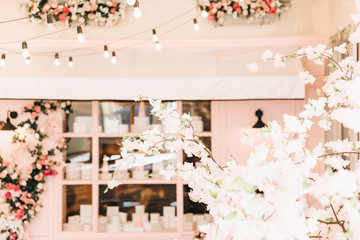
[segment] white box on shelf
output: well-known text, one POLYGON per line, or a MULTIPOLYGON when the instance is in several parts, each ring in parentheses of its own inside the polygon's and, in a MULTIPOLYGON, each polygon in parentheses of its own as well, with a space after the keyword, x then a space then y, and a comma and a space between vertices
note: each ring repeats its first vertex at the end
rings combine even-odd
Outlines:
POLYGON ((148 116, 134 116, 134 125, 144 125, 148 126, 150 123, 150 117, 148 116))
POLYGON ((92 116, 76 116, 74 120, 74 124, 77 123, 83 124, 84 125, 86 130, 85 132, 91 132, 92 130, 92 116))
POLYGON ((169 217, 162 217, 161 221, 163 229, 164 228, 165 229, 169 229, 170 227, 169 217))
POLYGON ((150 129, 156 129, 161 132, 162 132, 162 125, 160 124, 151 124, 150 127, 150 129))
POLYGON ((183 225, 183 230, 186 231, 191 231, 191 232, 195 230, 196 230, 196 223, 194 222, 184 222, 183 225))
POLYGON ((191 124, 193 125, 195 133, 196 132, 203 132, 203 124, 202 117, 200 116, 192 116, 191 124))
POLYGON ((197 227, 208 224, 209 222, 207 220, 203 219, 204 220, 200 220, 195 223, 197 223, 197 227))
POLYGON ((107 207, 106 215, 107 217, 114 216, 118 217, 119 215, 119 206, 107 206, 107 207))
POLYGON ((122 227, 121 224, 117 223, 118 224, 106 224, 106 232, 120 232, 122 231, 122 227))
POLYGON ((130 175, 128 171, 126 170, 118 170, 115 175, 115 179, 120 180, 125 180, 130 178, 130 175))
POLYGON ((74 216, 69 216, 68 219, 68 224, 72 225, 76 224, 80 224, 80 215, 72 215, 74 216))
POLYGON ((73 125, 73 132, 78 133, 86 133, 87 131, 87 127, 84 123, 74 122, 73 125))
POLYGON ((107 217, 105 216, 100 215, 98 218, 98 224, 106 224, 107 222, 107 217))
POLYGON ((153 223, 159 223, 160 221, 160 213, 151 213, 150 216, 150 222, 153 223))
POLYGON ((117 214, 117 216, 111 216, 107 217, 107 223, 110 224, 120 224, 120 218, 117 214))
POLYGON ((92 217, 85 217, 81 216, 80 219, 80 223, 83 224, 88 224, 92 223, 92 217))
POLYGON ((81 179, 86 180, 91 180, 92 178, 92 164, 88 163, 84 163, 83 165, 82 163, 81 172, 81 179))
POLYGON ((193 221, 196 222, 203 220, 204 220, 204 215, 202 214, 194 214, 193 217, 193 221))
POLYGON ((143 205, 136 205, 135 208, 135 213, 136 213, 140 212, 138 213, 143 214, 145 213, 145 206, 143 205))
POLYGON ((106 232, 106 226, 108 225, 104 224, 98 224, 98 231, 101 232, 106 232))
POLYGON ((129 125, 127 124, 119 124, 118 127, 118 132, 121 133, 128 133, 129 131, 129 125))
POLYGON ((127 222, 127 218, 128 214, 124 212, 119 212, 120 223, 121 222, 123 224, 127 222))
POLYGON ((147 170, 139 171, 141 170, 134 170, 132 173, 132 178, 135 179, 139 180, 140 179, 147 179, 149 174, 149 171, 147 170))
POLYGON ((163 209, 163 216, 166 217, 175 217, 175 207, 173 206, 164 206, 163 209))
POLYGON ((69 163, 67 164, 66 165, 66 180, 79 180, 81 179, 82 169, 82 163, 69 163))
POLYGON ((187 213, 183 215, 183 221, 186 222, 193 222, 193 213, 187 213))
POLYGON ((110 173, 101 173, 99 174, 100 180, 111 180, 112 178, 112 174, 110 173))
POLYGON ((134 228, 134 224, 131 222, 126 222, 123 226, 123 231, 126 232, 132 232, 134 228))
POLYGON ((177 129, 173 123, 172 119, 164 119, 166 120, 162 120, 162 132, 169 133, 176 133, 177 131, 177 129))
POLYGON ((91 224, 82 224, 83 230, 84 231, 88 232, 92 230, 91 224))
POLYGON ((141 133, 147 130, 148 130, 149 126, 150 125, 138 125, 132 124, 131 127, 131 132, 136 133, 141 133))
POLYGON ((80 205, 80 216, 83 217, 92 217, 92 205, 90 204, 86 204, 88 205, 80 205))
POLYGON ((145 231, 150 232, 160 232, 162 229, 162 223, 158 222, 159 223, 149 223, 145 224, 144 229, 145 227, 145 231))
POLYGON ((83 231, 83 229, 82 225, 78 223, 79 224, 75 224, 65 223, 63 225, 63 230, 66 231, 83 231))
POLYGON ((104 117, 104 132, 107 133, 117 133, 118 131, 118 127, 119 123, 118 119, 110 119, 106 117, 105 119, 104 117))
POLYGON ((212 220, 212 218, 210 214, 204 214, 204 219, 208 221, 209 222, 213 221, 212 220))
POLYGON ((177 227, 177 217, 169 217, 169 228, 172 229, 176 229, 177 227))
POLYGON ((142 216, 142 223, 145 224, 143 223, 148 223, 149 221, 149 213, 144 213, 140 216, 142 216))

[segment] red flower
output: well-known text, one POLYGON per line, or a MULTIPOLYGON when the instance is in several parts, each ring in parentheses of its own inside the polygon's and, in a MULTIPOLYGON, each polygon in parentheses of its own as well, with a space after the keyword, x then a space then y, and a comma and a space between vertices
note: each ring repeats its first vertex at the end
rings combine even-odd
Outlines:
POLYGON ((46 160, 47 156, 43 154, 41 154, 40 157, 41 160, 46 160))
POLYGON ((232 7, 235 11, 238 7, 239 9, 239 7, 238 3, 234 3, 234 5, 232 7))
POLYGON ((118 3, 114 1, 113 0, 112 5, 114 8, 117 7, 118 3))
POLYGON ((236 11, 238 14, 242 14, 240 13, 242 12, 240 7, 236 9, 236 11))
POLYGON ((59 21, 65 21, 66 19, 66 15, 64 14, 60 14, 59 17, 59 21))
POLYGON ((117 11, 116 10, 115 8, 111 8, 110 12, 113 14, 117 11))
POLYGON ((24 215, 24 210, 20 209, 19 208, 16 212, 16 218, 18 219, 22 219, 24 215))
POLYGON ((15 192, 20 190, 20 186, 16 185, 18 186, 15 186, 13 190, 15 191, 15 192))
POLYGON ((209 21, 214 21, 215 19, 214 15, 209 15, 208 18, 209 21))
POLYGON ((49 170, 45 170, 44 173, 45 176, 47 176, 51 175, 51 171, 49 170))
POLYGON ((62 11, 64 14, 68 14, 69 12, 69 7, 65 7, 62 11))
POLYGON ((51 175, 55 176, 58 175, 58 172, 54 170, 51 170, 51 175))
POLYGON ((265 0, 265 1, 269 6, 272 2, 272 0, 265 0))
POLYGON ((276 12, 276 8, 270 8, 269 11, 270 14, 275 14, 276 12))
POLYGON ((11 197, 11 193, 9 192, 8 191, 5 195, 5 199, 6 197, 7 199, 11 197))
POLYGON ((11 190, 12 190, 14 186, 13 185, 12 183, 7 183, 6 185, 6 189, 11 190))

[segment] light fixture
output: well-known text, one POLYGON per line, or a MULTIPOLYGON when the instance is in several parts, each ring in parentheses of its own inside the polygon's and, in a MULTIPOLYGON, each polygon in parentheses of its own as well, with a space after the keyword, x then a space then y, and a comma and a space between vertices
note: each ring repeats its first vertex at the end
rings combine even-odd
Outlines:
POLYGON ((82 28, 83 27, 79 26, 77 28, 77 40, 82 43, 83 42, 85 41, 85 37, 84 37, 82 28))
POLYGON ((73 59, 70 55, 68 63, 68 67, 73 67, 73 59))
POLYGON ((161 50, 161 46, 159 41, 158 41, 156 42, 155 43, 155 48, 157 51, 161 50))
POLYGON ((30 57, 30 53, 28 49, 27 42, 25 41, 23 42, 22 43, 22 55, 25 59, 29 57, 30 57))
POLYGON ((107 45, 104 45, 104 53, 103 54, 105 58, 109 58, 111 56, 109 54, 107 45))
POLYGON ((17 118, 18 114, 16 111, 12 111, 8 110, 7 115, 6 121, 4 125, 1 129, 2 130, 9 131, 14 130, 17 128, 11 123, 10 118, 14 118, 13 119, 17 118))
POLYGON ((139 1, 137 0, 136 1, 134 5, 134 8, 133 13, 134 17, 138 19, 139 18, 142 16, 142 13, 139 7, 139 1))
POLYGON ((207 18, 208 17, 208 13, 203 6, 200 6, 201 14, 203 18, 207 18))
POLYGON ((48 13, 46 17, 47 21, 48 29, 49 32, 53 32, 55 30, 54 23, 54 18, 52 13, 48 13))
POLYGON ((29 57, 25 58, 25 64, 28 65, 30 64, 30 55, 29 57))
POLYGON ((253 127, 254 128, 262 128, 267 126, 261 119, 261 118, 263 115, 263 113, 261 109, 258 109, 255 113, 255 114, 258 118, 258 120, 253 127))
POLYGON ((60 65, 59 54, 60 53, 55 53, 54 65, 57 66, 59 66, 60 65))
POLYGON ((133 6, 136 2, 136 0, 126 0, 126 3, 131 6, 133 6))
POLYGON ((159 41, 159 38, 155 29, 152 29, 153 38, 153 42, 155 43, 159 41))
POLYGON ((1 56, 0 64, 1 66, 5 66, 6 64, 6 56, 7 55, 3 54, 1 56))
POLYGON ((193 21, 194 25, 194 29, 195 31, 199 31, 200 29, 200 25, 198 23, 196 18, 194 18, 193 21))
POLYGON ((114 50, 112 53, 111 63, 112 62, 114 65, 117 61, 116 54, 114 50))

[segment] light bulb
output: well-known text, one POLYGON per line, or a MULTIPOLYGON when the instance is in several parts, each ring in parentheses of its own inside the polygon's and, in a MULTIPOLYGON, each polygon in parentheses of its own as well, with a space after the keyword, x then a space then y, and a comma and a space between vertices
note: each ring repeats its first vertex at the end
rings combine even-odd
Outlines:
POLYGON ((27 44, 24 40, 24 42, 22 42, 22 55, 25 59, 26 58, 30 57, 30 53, 27 46, 27 44))
POLYGON ((85 41, 85 36, 83 34, 82 28, 83 27, 79 26, 77 28, 77 40, 82 43, 83 42, 85 41))
POLYGON ((53 32, 55 31, 54 20, 53 15, 50 13, 48 13, 46 18, 47 20, 48 30, 49 32, 53 32))
POLYGON ((107 45, 105 45, 104 48, 104 53, 103 54, 105 58, 109 58, 111 56, 109 54, 107 45))
POLYGON ((0 64, 1 66, 5 66, 6 64, 6 56, 7 55, 3 54, 1 56, 0 64))
POLYGON ((200 25, 198 23, 196 18, 194 18, 193 21, 194 25, 194 29, 195 31, 199 31, 200 29, 200 25))
POLYGON ((159 40, 159 38, 157 34, 155 29, 152 30, 153 35, 153 39, 154 43, 158 42, 159 40))
POLYGON ((158 40, 156 43, 155 41, 155 48, 157 51, 161 50, 161 46, 158 40))
POLYGON ((112 55, 111 61, 114 65, 117 61, 116 54, 113 50, 112 55))
POLYGON ((74 58, 70 57, 69 56, 68 67, 73 67, 73 59, 74 58))
POLYGON ((28 65, 30 64, 30 55, 29 57, 25 58, 25 64, 28 65))
POLYGON ((139 18, 142 16, 142 13, 139 7, 139 3, 138 0, 136 0, 135 5, 134 3, 134 8, 133 13, 134 17, 138 19, 139 18))
POLYGON ((136 0, 126 0, 127 4, 133 6, 136 2, 136 0))
POLYGON ((207 18, 208 17, 208 13, 203 6, 200 6, 201 14, 203 18, 207 18))
POLYGON ((55 53, 54 65, 57 66, 59 66, 60 65, 59 54, 57 53, 55 53))

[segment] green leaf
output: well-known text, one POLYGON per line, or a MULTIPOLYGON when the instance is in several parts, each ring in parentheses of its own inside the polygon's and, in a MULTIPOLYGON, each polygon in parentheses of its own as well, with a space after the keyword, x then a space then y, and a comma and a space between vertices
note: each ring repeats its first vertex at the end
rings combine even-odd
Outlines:
POLYGON ((189 198, 191 201, 197 203, 195 202, 199 202, 197 200, 190 198, 189 198))
POLYGON ((245 192, 250 194, 255 192, 256 188, 253 186, 249 184, 244 182, 242 185, 242 187, 245 192))
POLYGON ((260 129, 261 134, 262 133, 266 133, 270 132, 270 128, 266 127, 264 127, 260 129))
POLYGON ((104 190, 103 194, 104 192, 104 194, 108 192, 109 188, 108 187, 104 190))
POLYGON ((327 222, 333 222, 333 218, 331 217, 327 218, 324 220, 327 222))
POLYGON ((224 180, 220 179, 218 180, 214 183, 218 186, 222 185, 223 181, 224 180))
POLYGON ((333 90, 336 92, 340 92, 340 90, 335 86, 333 86, 333 90))
POLYGON ((232 180, 232 185, 238 185, 242 183, 244 181, 239 177, 235 177, 233 181, 232 180))
POLYGON ((321 97, 321 90, 319 89, 317 89, 317 96, 320 97, 321 97))
POLYGON ((235 211, 230 213, 226 216, 225 220, 226 219, 227 220, 231 220, 235 218, 237 216, 237 212, 235 211))
POLYGON ((211 196, 215 199, 217 198, 218 194, 219 193, 212 191, 210 188, 209 192, 211 196))

